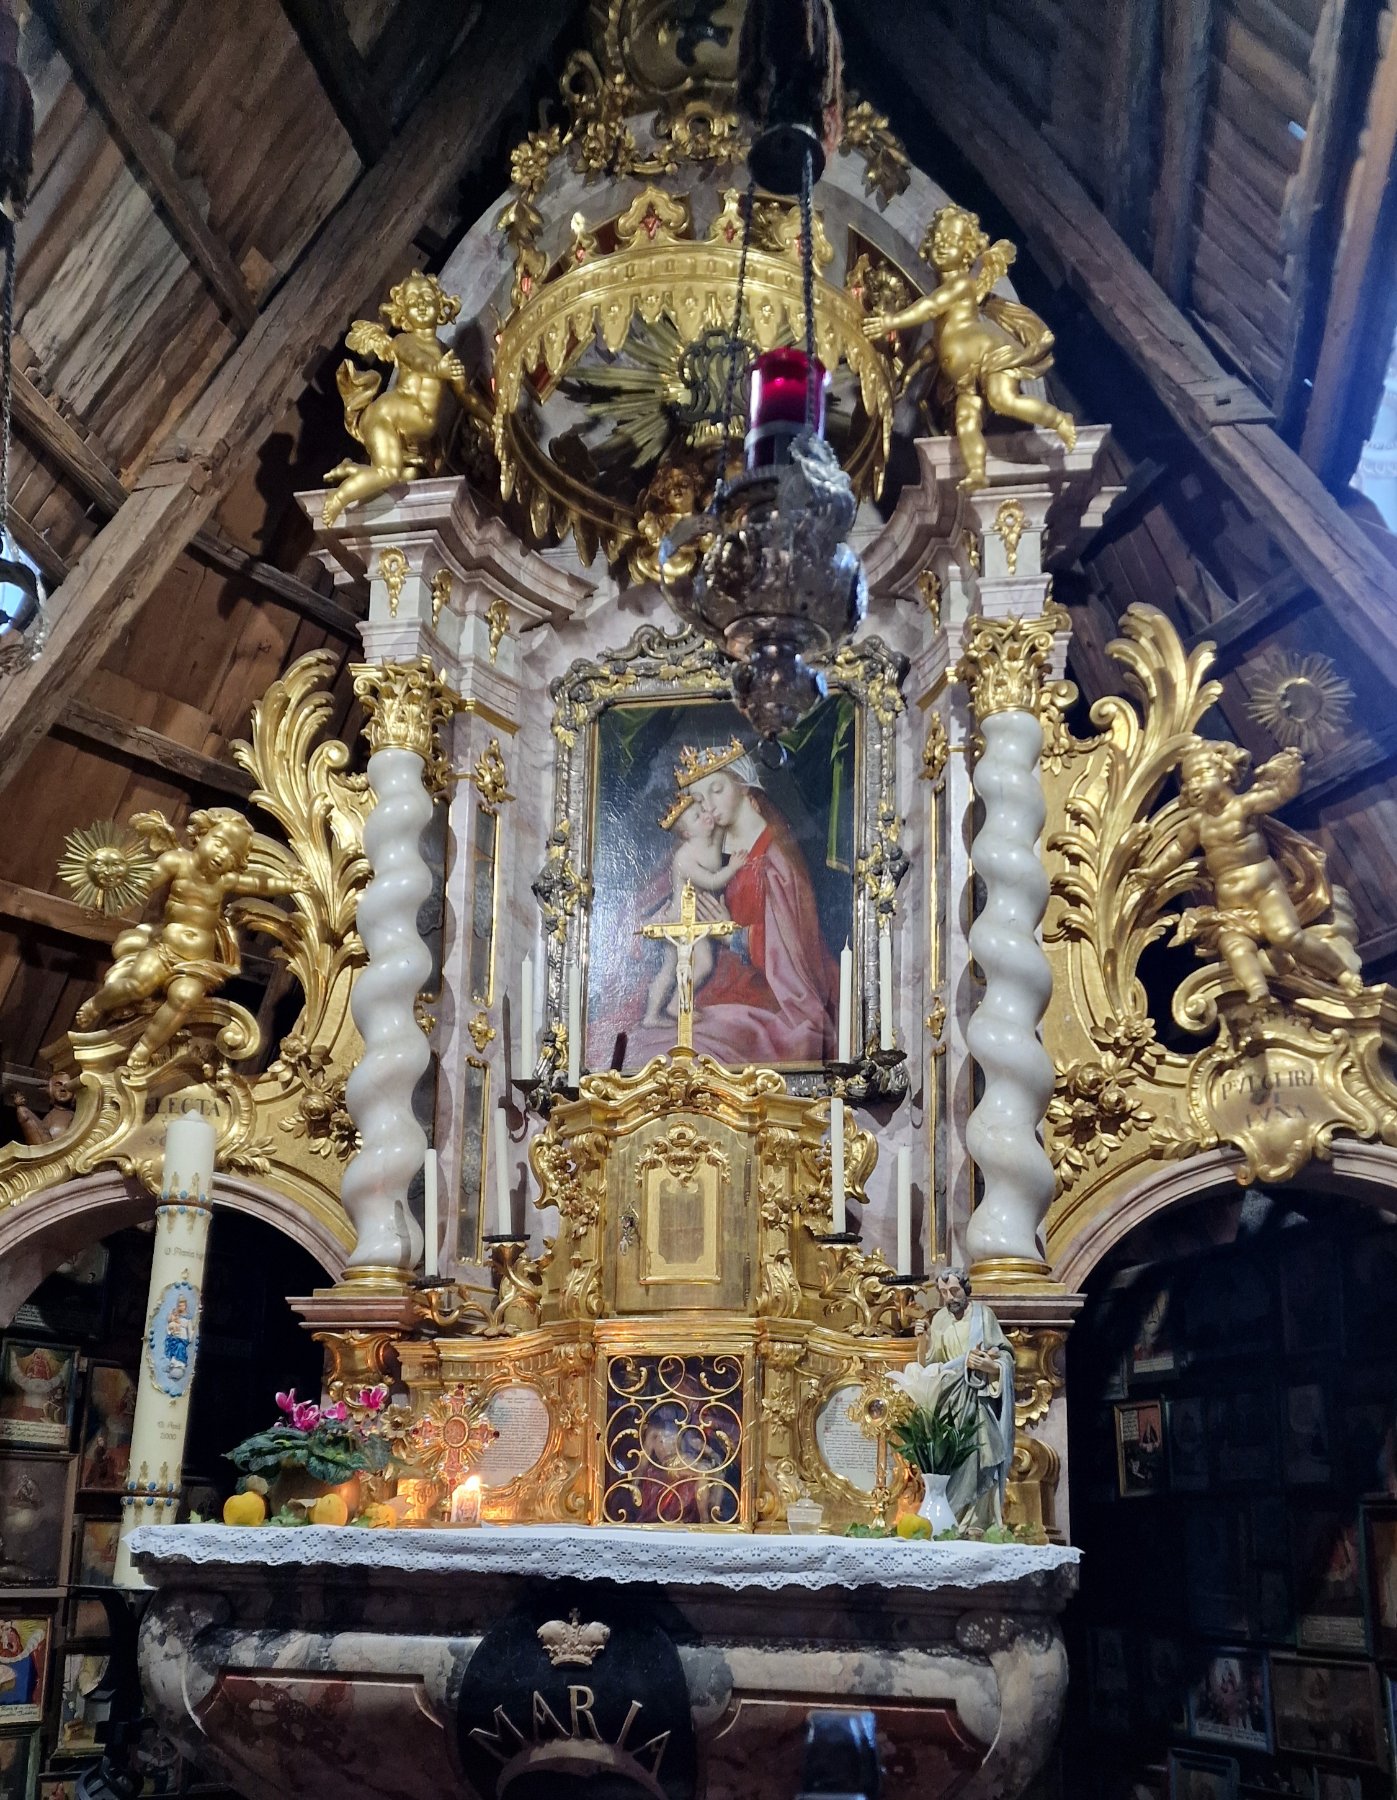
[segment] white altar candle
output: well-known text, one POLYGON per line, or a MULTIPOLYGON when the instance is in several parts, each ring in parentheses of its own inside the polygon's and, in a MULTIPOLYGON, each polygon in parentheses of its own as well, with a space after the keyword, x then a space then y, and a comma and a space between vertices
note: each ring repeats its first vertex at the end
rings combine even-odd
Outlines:
POLYGON ((479 1527, 481 1515, 481 1478, 477 1475, 471 1475, 453 1490, 450 1502, 450 1522, 453 1526, 479 1527))
POLYGON ((580 1085, 582 1062, 582 1016, 580 971, 575 965, 569 972, 567 1015, 567 1086, 575 1091, 580 1085))
POLYGON ((493 1116, 496 1208, 495 1234, 504 1237, 512 1237, 513 1229, 508 1160, 509 1151, 505 1108, 501 1106, 496 1108, 493 1116))
POLYGON ((839 1062, 846 1065, 852 1062, 852 997, 853 957, 850 945, 846 942, 840 955, 839 966, 838 1033, 837 1057, 839 1062))
POLYGON ((535 1059, 534 1048, 534 967, 532 955, 528 954, 523 959, 519 994, 518 1075, 527 1080, 533 1072, 535 1059))
POLYGON ((912 1246, 910 1150, 905 1146, 898 1149, 896 1168, 896 1268, 899 1275, 911 1275, 912 1246))
POLYGON ((882 925, 879 934, 880 1048, 886 1052, 895 1048, 895 1025, 893 995, 892 939, 890 925, 882 925))
POLYGON ((833 1234, 844 1234, 846 1226, 845 1179, 844 1103, 837 1095, 831 1103, 830 1131, 831 1153, 831 1192, 832 1202, 831 1229, 833 1234))
POLYGON ((200 1113, 185 1113, 173 1117, 166 1128, 163 1157, 161 1195, 163 1199, 191 1198, 205 1205, 212 1182, 216 1149, 216 1132, 211 1122, 200 1113))
POLYGON ((424 1240, 424 1276, 429 1281, 436 1281, 440 1273, 438 1172, 437 1155, 434 1149, 429 1148, 426 1153, 424 1168, 424 1197, 423 1218, 424 1240))

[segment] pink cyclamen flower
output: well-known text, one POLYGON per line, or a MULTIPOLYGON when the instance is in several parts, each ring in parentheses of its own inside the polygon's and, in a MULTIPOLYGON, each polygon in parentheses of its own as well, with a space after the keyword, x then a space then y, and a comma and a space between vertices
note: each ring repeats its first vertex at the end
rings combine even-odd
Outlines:
POLYGON ((289 1415, 293 1414, 297 1403, 295 1390, 293 1389, 288 1392, 278 1392, 275 1397, 277 1407, 281 1411, 289 1415))
POLYGON ((322 1422, 331 1423, 340 1423, 346 1421, 349 1416, 348 1407, 341 1402, 325 1406, 320 1412, 320 1418, 322 1422))
POLYGON ((296 1430, 307 1433, 314 1431, 321 1418, 320 1408, 315 1404, 307 1402, 297 1402, 292 1410, 291 1423, 296 1430))
POLYGON ((355 1401, 356 1406, 371 1412, 377 1412, 383 1409, 387 1399, 388 1389, 386 1385, 380 1384, 375 1386, 362 1388, 355 1401))

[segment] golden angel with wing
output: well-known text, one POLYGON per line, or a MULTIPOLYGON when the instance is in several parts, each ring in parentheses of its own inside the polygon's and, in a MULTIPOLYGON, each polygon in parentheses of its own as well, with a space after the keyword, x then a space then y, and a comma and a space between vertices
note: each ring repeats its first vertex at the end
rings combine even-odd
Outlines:
POLYGON ((170 822, 159 812, 140 813, 131 818, 131 828, 155 856, 152 864, 133 840, 133 859, 144 859, 148 873, 145 894, 167 889, 161 920, 124 929, 114 941, 114 962, 101 988, 80 1009, 74 1022, 79 1030, 93 1030, 113 1016, 133 1011, 163 995, 128 1057, 128 1067, 144 1068, 190 1019, 206 997, 240 972, 241 962, 232 908, 236 902, 240 919, 284 939, 291 921, 275 909, 249 906, 252 897, 286 896, 299 890, 303 882, 280 847, 257 835, 242 813, 218 806, 190 814, 182 846, 170 822))
POLYGON ((1183 912, 1173 942, 1197 940, 1202 948, 1219 954, 1248 1001, 1257 1005, 1270 998, 1270 977, 1288 964, 1352 994, 1362 991, 1361 967, 1355 948, 1327 918, 1336 908, 1321 852, 1269 815, 1300 792, 1303 761, 1298 751, 1286 748, 1257 769, 1248 789, 1240 786, 1250 756, 1239 745, 1195 736, 1180 756, 1180 796, 1167 810, 1167 831, 1143 869, 1147 880, 1165 877, 1197 853, 1212 904, 1183 912))
POLYGON ((489 406, 471 389, 461 358, 438 341, 438 329, 453 322, 460 311, 460 298, 446 294, 436 277, 415 271, 390 290, 389 299, 379 309, 393 331, 372 320, 354 320, 346 338, 346 347, 355 354, 395 366, 398 378, 381 393, 382 377, 346 359, 337 371, 337 385, 344 403, 346 429, 369 452, 368 466, 346 459, 325 475, 326 483, 338 484, 324 502, 323 523, 331 527, 347 507, 370 500, 418 474, 432 462, 448 389, 464 410, 484 426, 490 424, 489 406))
POLYGON ((987 451, 982 419, 986 401, 995 413, 1055 431, 1070 450, 1076 443, 1074 419, 1048 402, 1022 392, 1023 382, 1041 377, 1052 364, 1053 333, 1028 307, 992 292, 1015 258, 1015 247, 1005 239, 991 244, 976 214, 952 204, 937 210, 921 250, 942 279, 936 289, 897 312, 872 314, 863 322, 866 335, 875 340, 931 322, 934 336, 907 367, 903 388, 933 361, 954 403, 955 427, 966 469, 959 486, 969 492, 985 486, 987 451))

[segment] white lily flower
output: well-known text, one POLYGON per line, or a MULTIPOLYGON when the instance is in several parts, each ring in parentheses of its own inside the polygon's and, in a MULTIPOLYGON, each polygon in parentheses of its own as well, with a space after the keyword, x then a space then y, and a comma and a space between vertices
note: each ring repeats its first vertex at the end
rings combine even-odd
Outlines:
POLYGON ((903 1369, 891 1373, 891 1381, 906 1393, 916 1407, 929 1413, 934 1411, 940 1399, 945 1368, 938 1364, 925 1365, 913 1362, 903 1369))

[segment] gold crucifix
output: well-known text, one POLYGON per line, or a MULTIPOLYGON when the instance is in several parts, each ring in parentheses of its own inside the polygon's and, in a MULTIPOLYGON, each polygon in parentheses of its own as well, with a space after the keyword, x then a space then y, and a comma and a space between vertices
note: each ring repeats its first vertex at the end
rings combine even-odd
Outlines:
POLYGON ((728 938, 739 928, 734 920, 700 921, 697 916, 697 896, 692 883, 686 880, 681 893, 680 916, 678 920, 642 926, 639 934, 651 940, 661 940, 674 946, 676 951, 677 1043, 680 1048, 693 1049, 692 1027, 694 994, 693 981, 693 956, 695 945, 707 938, 728 938))

